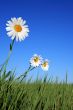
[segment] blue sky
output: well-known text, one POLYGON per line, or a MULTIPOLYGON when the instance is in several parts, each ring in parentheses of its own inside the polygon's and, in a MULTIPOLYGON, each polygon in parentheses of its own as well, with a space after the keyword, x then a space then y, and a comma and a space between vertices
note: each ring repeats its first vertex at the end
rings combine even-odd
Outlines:
MULTIPOLYGON (((0 64, 5 61, 6 58, 8 54, 9 49, 9 45, 11 41, 11 39, 7 36, 5 28, 6 21, 10 19, 12 17, 21 17, 26 20, 30 30, 29 37, 22 42, 15 42, 13 49, 13 51, 9 62, 8 69, 12 69, 16 67, 16 75, 18 75, 26 69, 29 65, 29 60, 32 56, 32 55, 36 53, 42 55, 43 58, 46 58, 50 60, 50 67, 48 73, 48 77, 54 77, 54 79, 57 75, 59 78, 59 80, 64 80, 65 78, 66 71, 68 71, 68 80, 69 82, 73 82, 73 1, 71 0, 5 0, 1 0, 0 3, 0 64)), ((30 77, 31 75, 35 79, 38 73, 39 73, 39 77, 43 78, 43 76, 47 73, 45 73, 39 68, 36 70, 35 70, 28 75, 30 77)))

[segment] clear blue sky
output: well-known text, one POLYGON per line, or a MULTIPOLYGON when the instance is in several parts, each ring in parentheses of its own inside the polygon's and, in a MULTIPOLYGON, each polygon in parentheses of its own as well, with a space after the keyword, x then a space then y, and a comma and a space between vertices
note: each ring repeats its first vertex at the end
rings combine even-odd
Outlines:
MULTIPOLYGON (((16 75, 19 75, 19 73, 24 71, 29 65, 29 60, 32 55, 36 53, 42 55, 42 57, 47 58, 50 60, 50 68, 48 74, 49 77, 54 77, 58 76, 60 80, 66 79, 65 78, 66 71, 68 71, 68 80, 69 82, 73 82, 73 1, 71 0, 5 0, 0 0, 0 65, 6 59, 9 49, 9 45, 11 41, 11 40, 6 34, 5 25, 6 21, 10 19, 12 17, 21 17, 26 20, 30 30, 29 37, 22 42, 15 42, 13 50, 9 63, 8 69, 12 69, 16 67, 16 75)), ((38 69, 35 71, 30 73, 29 76, 33 76, 35 79, 39 71, 39 77, 43 77, 45 73, 40 69, 38 69)))

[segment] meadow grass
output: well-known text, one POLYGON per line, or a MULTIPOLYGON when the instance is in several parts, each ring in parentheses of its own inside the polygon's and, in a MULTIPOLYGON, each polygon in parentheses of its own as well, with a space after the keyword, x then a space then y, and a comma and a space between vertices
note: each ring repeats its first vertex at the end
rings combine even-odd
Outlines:
POLYGON ((73 110, 73 84, 67 84, 67 81, 61 83, 55 82, 49 80, 48 82, 46 79, 47 77, 44 78, 44 80, 41 80, 37 79, 36 81, 32 82, 31 80, 27 81, 23 80, 22 83, 20 80, 16 80, 14 77, 14 75, 11 75, 11 71, 7 72, 9 73, 4 74, 1 76, 0 77, 0 110, 73 110))

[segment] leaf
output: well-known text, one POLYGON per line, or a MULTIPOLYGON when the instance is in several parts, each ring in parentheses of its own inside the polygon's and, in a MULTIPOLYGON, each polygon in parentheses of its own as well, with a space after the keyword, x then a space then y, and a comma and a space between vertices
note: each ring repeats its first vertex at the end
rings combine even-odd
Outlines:
POLYGON ((6 81, 6 79, 10 76, 11 72, 10 70, 7 74, 6 71, 6 70, 2 73, 1 78, 1 80, 6 81))

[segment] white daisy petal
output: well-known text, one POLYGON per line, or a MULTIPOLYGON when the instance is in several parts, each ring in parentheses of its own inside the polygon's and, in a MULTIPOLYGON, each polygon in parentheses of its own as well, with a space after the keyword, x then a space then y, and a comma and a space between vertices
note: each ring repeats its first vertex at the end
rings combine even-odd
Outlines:
POLYGON ((11 23, 12 25, 12 21, 9 20, 9 21, 6 22, 10 25, 11 23))
POLYGON ((12 30, 11 27, 6 27, 7 32, 8 31, 11 31, 12 30))
POLYGON ((13 36, 13 31, 11 31, 6 34, 10 37, 11 36, 13 36))
POLYGON ((47 71, 48 71, 49 67, 49 65, 48 60, 47 60, 43 61, 43 63, 41 65, 42 70, 47 71))
POLYGON ((23 20, 20 16, 17 20, 19 25, 20 23, 22 26, 23 22, 23 20))
POLYGON ((23 23, 23 25, 26 24, 26 20, 24 20, 23 23))
POLYGON ((15 37, 13 35, 11 39, 13 40, 15 37))
POLYGON ((18 40, 21 41, 25 39, 28 35, 29 32, 28 25, 25 25, 26 21, 21 18, 22 17, 17 18, 13 17, 15 18, 11 18, 11 20, 7 21, 6 27, 7 25, 6 30, 7 32, 8 30, 7 34, 10 38, 11 36, 12 41, 15 37, 17 42, 18 40))
POLYGON ((14 17, 15 18, 11 18, 12 22, 16 23, 17 21, 18 20, 14 17))
POLYGON ((41 57, 36 54, 30 59, 30 62, 31 66, 35 67, 39 67, 37 66, 41 65, 42 61, 42 57, 41 57))
POLYGON ((6 24, 6 26, 10 26, 10 24, 6 24))
POLYGON ((28 28, 28 25, 25 25, 25 28, 28 28))

